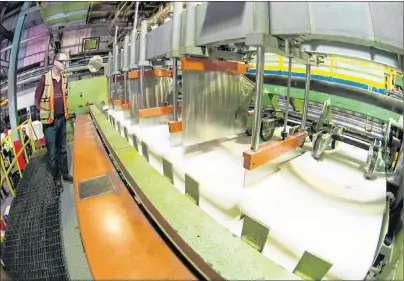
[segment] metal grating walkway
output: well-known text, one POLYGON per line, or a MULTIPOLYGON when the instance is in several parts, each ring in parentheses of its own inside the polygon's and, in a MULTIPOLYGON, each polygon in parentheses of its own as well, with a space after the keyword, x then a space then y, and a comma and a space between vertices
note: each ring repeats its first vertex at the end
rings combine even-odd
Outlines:
POLYGON ((5 268, 10 277, 15 280, 69 280, 64 260, 61 235, 60 210, 60 196, 59 191, 53 183, 47 164, 47 155, 43 155, 31 159, 16 189, 16 196, 12 203, 7 224, 7 229, 1 253, 5 268))

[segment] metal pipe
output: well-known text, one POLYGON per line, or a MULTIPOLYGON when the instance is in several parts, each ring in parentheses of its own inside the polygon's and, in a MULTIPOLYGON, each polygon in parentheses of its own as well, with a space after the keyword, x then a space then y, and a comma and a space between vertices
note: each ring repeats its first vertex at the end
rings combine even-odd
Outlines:
POLYGON ((256 78, 255 95, 254 119, 252 134, 252 138, 251 149, 254 151, 258 151, 259 149, 260 129, 261 127, 261 109, 262 105, 261 103, 262 97, 263 79, 264 65, 265 51, 265 47, 261 46, 257 46, 257 64, 256 68, 257 68, 256 72, 257 74, 256 78))
POLYGON ((118 26, 116 26, 115 29, 114 44, 115 45, 117 45, 117 40, 118 30, 118 26))
POLYGON ((118 53, 119 51, 117 42, 118 26, 116 26, 115 31, 114 44, 113 49, 114 53, 113 57, 114 61, 114 75, 115 75, 119 74, 118 65, 118 53))
POLYGON ((124 7, 126 6, 127 2, 125 2, 121 7, 120 9, 115 16, 110 25, 109 28, 111 28, 115 22, 118 17, 118 16, 124 7))
POLYGON ((142 1, 137 1, 136 4, 135 8, 134 21, 133 29, 136 31, 137 30, 138 16, 138 11, 139 3, 142 1))
POLYGON ((182 2, 180 1, 178 2, 174 2, 173 24, 172 31, 172 44, 171 46, 172 56, 179 56, 180 43, 181 27, 181 20, 182 6, 182 2))
POLYGON ((140 98, 141 109, 143 109, 145 108, 144 103, 145 92, 144 81, 144 66, 140 66, 140 91, 141 95, 140 98))
POLYGON ((117 90, 118 92, 117 87, 118 87, 117 84, 117 76, 118 75, 114 74, 114 94, 112 100, 112 108, 115 109, 115 105, 114 102, 117 97, 117 90))
POLYGON ((120 54, 123 55, 123 64, 122 69, 124 73, 124 104, 126 104, 128 103, 127 94, 127 76, 129 69, 129 61, 128 57, 129 53, 129 37, 127 34, 124 39, 124 46, 123 53, 120 54))
MULTIPOLYGON (((286 104, 284 120, 284 125, 282 135, 283 139, 285 139, 287 137, 288 133, 286 130, 287 126, 287 122, 289 110, 290 96, 291 81, 292 65, 292 57, 289 57, 288 60, 288 72, 287 91, 286 104)), ((288 42, 287 40, 286 42, 288 42)))
POLYGON ((76 71, 89 70, 88 65, 84 65, 86 66, 81 66, 75 67, 67 68, 62 72, 67 73, 74 72, 76 71))
POLYGON ((135 68, 136 62, 136 47, 137 31, 138 13, 139 1, 137 1, 136 4, 135 8, 134 23, 131 36, 131 40, 130 59, 130 68, 133 69, 135 68))
POLYGON ((108 97, 111 98, 112 98, 111 88, 113 87, 111 87, 112 79, 111 81, 112 71, 112 54, 113 53, 109 52, 108 57, 108 97))
POLYGON ((125 72, 129 71, 129 39, 130 39, 128 35, 126 35, 124 39, 123 59, 123 63, 122 70, 125 72))
MULTIPOLYGON (((333 122, 335 126, 340 126, 344 127, 346 131, 349 131, 365 137, 376 138, 382 138, 383 134, 379 131, 370 131, 372 132, 367 131, 363 128, 345 121, 334 116, 333 118, 333 122)), ((290 112, 289 114, 290 116, 289 121, 292 120, 297 120, 301 121, 302 115, 302 113, 298 112, 290 112)), ((318 120, 319 114, 309 112, 308 115, 309 119, 314 120, 318 120)))
POLYGON ((186 26, 185 30, 186 34, 185 35, 185 46, 194 46, 195 44, 195 35, 196 15, 196 8, 194 2, 189 2, 187 3, 186 12, 186 26))
POLYGON ((127 72, 124 72, 124 104, 127 104, 127 72))
POLYGON ((312 65, 308 64, 306 66, 306 72, 305 89, 303 107, 303 113, 301 126, 301 130, 305 130, 306 123, 307 119, 308 108, 309 100, 310 84, 311 66, 312 65))
MULTIPOLYGON (((404 103, 400 100, 373 92, 355 87, 324 81, 313 79, 310 83, 310 89, 317 92, 328 94, 358 101, 394 112, 394 113, 403 114, 403 107, 404 103)), ((273 86, 279 86, 283 87, 287 82, 287 78, 279 75, 264 75, 264 84, 269 84, 273 86)), ((293 88, 301 89, 305 89, 305 80, 301 78, 292 77, 293 88)), ((244 75, 255 83, 256 78, 255 74, 247 73, 244 75)))
POLYGON ((173 121, 178 121, 178 73, 177 75, 178 65, 177 59, 175 56, 173 59, 173 121))
POLYGON ((114 48, 114 73, 112 74, 117 75, 121 74, 120 73, 119 68, 119 47, 117 44, 114 48))
POLYGON ((144 19, 141 23, 140 39, 139 58, 139 63, 144 63, 146 60, 146 44, 147 26, 147 21, 145 20, 144 19))
MULTIPOLYGON (((14 33, 11 52, 9 60, 8 79, 8 93, 9 115, 10 124, 12 130, 17 128, 18 124, 17 101, 17 84, 16 86, 17 78, 17 66, 21 35, 24 22, 26 15, 24 11, 30 7, 31 2, 27 1, 23 3, 22 11, 18 18, 14 33)), ((17 132, 11 137, 15 140, 20 140, 17 132)))
POLYGON ((358 141, 357 139, 352 138, 348 136, 339 135, 333 134, 332 137, 335 140, 352 145, 353 146, 366 150, 369 150, 370 146, 370 144, 362 141, 358 141))
POLYGON ((124 49, 121 49, 120 53, 119 51, 120 57, 119 56, 120 61, 119 66, 119 71, 122 72, 120 71, 125 72, 123 71, 124 61, 124 49))

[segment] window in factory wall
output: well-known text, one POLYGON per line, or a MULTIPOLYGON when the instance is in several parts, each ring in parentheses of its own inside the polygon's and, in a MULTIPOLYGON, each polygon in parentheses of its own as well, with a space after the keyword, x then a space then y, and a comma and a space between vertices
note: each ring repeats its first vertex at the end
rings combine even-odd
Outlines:
POLYGON ((23 122, 27 120, 27 108, 23 108, 23 109, 18 110, 18 115, 19 125, 23 123, 23 122))
POLYGON ((31 105, 30 108, 31 121, 35 121, 38 120, 39 122, 39 119, 37 115, 36 105, 35 107, 35 105, 31 105))
POLYGON ((89 38, 84 38, 83 40, 82 49, 83 47, 83 52, 88 51, 94 50, 98 50, 99 46, 99 37, 91 37, 89 38))

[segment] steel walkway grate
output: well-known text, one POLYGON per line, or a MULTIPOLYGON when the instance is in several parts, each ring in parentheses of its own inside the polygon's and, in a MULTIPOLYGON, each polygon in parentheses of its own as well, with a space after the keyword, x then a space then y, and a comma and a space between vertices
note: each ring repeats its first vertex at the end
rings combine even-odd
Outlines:
POLYGON ((6 270, 12 279, 17 280, 68 280, 68 275, 66 269, 64 258, 61 235, 60 210, 60 196, 59 191, 53 183, 47 163, 47 155, 43 155, 31 159, 29 164, 24 171, 23 177, 19 182, 16 189, 16 196, 12 203, 7 224, 7 229, 4 242, 2 248, 1 254, 6 270))

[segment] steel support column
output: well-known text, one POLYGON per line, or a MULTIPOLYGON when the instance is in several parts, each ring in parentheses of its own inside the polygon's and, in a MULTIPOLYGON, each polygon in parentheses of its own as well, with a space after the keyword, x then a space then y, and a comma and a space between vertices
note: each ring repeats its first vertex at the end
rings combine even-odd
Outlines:
POLYGON ((306 67, 306 72, 305 89, 303 105, 303 113, 301 125, 301 130, 305 130, 307 118, 308 110, 309 98, 310 88, 311 70, 311 65, 307 64, 306 67))
POLYGON ((112 56, 112 52, 109 52, 108 57, 108 97, 111 98, 112 98, 112 80, 111 78, 113 74, 113 65, 112 56))
POLYGON ((257 49, 256 83, 255 94, 254 120, 252 134, 252 138, 251 149, 254 151, 258 151, 259 149, 260 132, 261 126, 261 112, 262 102, 261 104, 262 97, 263 79, 264 67, 265 51, 265 47, 261 46, 258 46, 257 49))
POLYGON ((173 22, 172 37, 170 55, 172 57, 173 69, 172 67, 173 73, 173 120, 174 122, 178 121, 178 63, 178 59, 180 55, 179 53, 180 47, 181 23, 181 19, 182 7, 183 3, 181 1, 177 2, 174 2, 173 7, 174 11, 173 12, 173 22))
POLYGON ((136 67, 136 52, 138 52, 136 49, 137 31, 138 13, 139 1, 136 2, 134 18, 134 23, 131 35, 130 57, 130 69, 135 69, 136 67))
POLYGON ((141 109, 145 109, 145 93, 144 76, 144 70, 145 72, 144 66, 140 66, 140 79, 139 77, 140 85, 140 101, 141 109))
MULTIPOLYGON (((287 127, 287 122, 289 110, 290 96, 291 81, 292 65, 292 58, 290 55, 288 58, 288 72, 287 89, 286 106, 284 116, 284 123, 283 130, 281 134, 283 139, 284 139, 288 136, 288 132, 286 131, 287 127)), ((289 42, 288 40, 287 40, 285 41, 286 45, 286 52, 290 53, 289 42)))
MULTIPOLYGON (((11 129, 15 129, 18 125, 17 100, 17 88, 16 83, 17 69, 19 50, 19 45, 21 37, 23 24, 26 16, 25 11, 27 9, 30 7, 31 2, 27 1, 23 5, 22 10, 18 19, 14 33, 14 37, 13 37, 11 53, 9 61, 8 82, 8 93, 9 115, 11 129)), ((14 140, 18 140, 18 132, 12 136, 14 140)))
POLYGON ((174 122, 178 121, 178 74, 177 72, 178 68, 178 64, 177 59, 175 56, 173 59, 173 120, 174 122))

